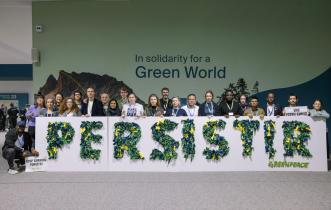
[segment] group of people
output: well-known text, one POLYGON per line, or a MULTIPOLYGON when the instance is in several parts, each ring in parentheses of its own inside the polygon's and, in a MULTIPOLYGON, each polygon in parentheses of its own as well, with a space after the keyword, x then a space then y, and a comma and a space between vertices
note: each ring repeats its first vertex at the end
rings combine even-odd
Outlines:
MULTIPOLYGON (((204 103, 198 103, 196 95, 192 93, 186 97, 187 104, 181 107, 181 99, 177 96, 169 98, 169 88, 162 88, 160 98, 155 94, 151 94, 148 98, 148 104, 145 106, 137 102, 137 97, 134 93, 130 93, 126 87, 120 88, 120 100, 110 98, 109 94, 105 92, 100 94, 100 100, 97 99, 93 86, 86 89, 86 98, 83 98, 83 94, 77 90, 73 92, 72 97, 64 98, 62 94, 58 93, 53 97, 45 99, 42 95, 38 94, 34 105, 30 106, 25 115, 27 122, 20 120, 15 129, 10 129, 6 135, 5 143, 2 149, 4 158, 7 159, 9 166, 9 173, 14 174, 19 172, 14 166, 14 160, 17 159, 17 165, 24 163, 24 158, 31 155, 37 156, 40 154, 35 149, 35 127, 36 117, 70 117, 83 116, 87 117, 94 116, 115 116, 130 117, 153 116, 163 117, 174 116, 172 117, 185 116, 192 118, 198 116, 219 116, 232 117, 247 116, 251 118, 257 116, 262 119, 266 116, 279 116, 286 115, 286 108, 284 109, 275 102, 275 94, 271 92, 267 94, 265 105, 260 106, 259 99, 255 96, 249 97, 249 103, 246 95, 241 95, 238 101, 235 100, 234 93, 230 90, 226 91, 224 100, 219 103, 214 102, 214 93, 210 90, 206 91, 204 95, 204 103), (26 125, 28 132, 25 132, 26 125)), ((329 119, 329 114, 323 109, 321 100, 317 99, 313 103, 313 109, 309 109, 308 116, 329 119)), ((298 98, 295 94, 290 94, 288 100, 288 107, 297 107, 298 98)))

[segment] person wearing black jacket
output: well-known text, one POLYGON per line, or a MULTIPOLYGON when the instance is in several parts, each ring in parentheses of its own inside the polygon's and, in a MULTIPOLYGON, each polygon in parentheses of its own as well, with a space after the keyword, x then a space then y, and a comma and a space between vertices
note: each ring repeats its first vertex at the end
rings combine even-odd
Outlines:
POLYGON ((31 153, 32 146, 32 142, 31 138, 28 133, 24 131, 25 127, 25 123, 21 121, 19 121, 18 126, 17 128, 10 129, 7 133, 5 137, 5 142, 2 148, 2 152, 3 156, 8 162, 9 168, 8 173, 13 174, 19 173, 18 172, 16 168, 15 170, 14 163, 14 159, 19 159, 20 164, 24 165, 25 163, 25 156, 29 156, 31 153))
POLYGON ((161 92, 162 96, 160 100, 160 105, 161 107, 164 111, 163 115, 164 114, 165 114, 167 109, 169 108, 170 110, 172 107, 172 99, 169 99, 169 88, 165 87, 163 88, 162 88, 161 92))
POLYGON ((212 91, 210 90, 209 90, 205 92, 205 102, 201 103, 199 107, 198 116, 217 116, 219 115, 218 110, 218 105, 213 101, 214 95, 212 91))
POLYGON ((83 102, 81 111, 82 115, 87 116, 104 116, 103 105, 100 101, 95 98, 95 92, 93 88, 89 87, 87 90, 87 98, 88 96, 86 103, 84 103, 83 102))
POLYGON ((268 92, 266 100, 267 100, 267 104, 265 105, 264 109, 266 116, 281 116, 282 114, 282 108, 277 104, 275 104, 275 94, 271 92, 268 92))
POLYGON ((15 107, 13 103, 10 103, 10 107, 7 112, 9 125, 9 129, 17 127, 16 126, 17 122, 17 118, 19 111, 17 108, 18 107, 15 107))
POLYGON ((223 116, 229 117, 230 116, 238 116, 242 115, 242 110, 238 102, 234 100, 234 95, 232 91, 231 90, 227 90, 225 94, 225 101, 223 101, 220 103, 219 110, 220 115, 223 116))

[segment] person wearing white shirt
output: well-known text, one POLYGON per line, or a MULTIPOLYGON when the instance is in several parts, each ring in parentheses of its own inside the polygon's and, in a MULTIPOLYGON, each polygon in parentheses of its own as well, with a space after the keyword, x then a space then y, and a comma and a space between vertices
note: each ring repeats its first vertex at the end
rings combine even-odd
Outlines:
POLYGON ((122 112, 122 117, 128 116, 133 117, 139 117, 143 115, 144 111, 144 109, 142 105, 138 103, 136 103, 136 99, 137 99, 136 95, 134 93, 130 93, 128 99, 128 103, 123 105, 122 112))
POLYGON ((182 109, 184 109, 186 112, 189 118, 194 118, 192 117, 198 116, 199 110, 199 106, 196 105, 196 95, 194 94, 189 94, 187 97, 187 105, 183 106, 182 109))

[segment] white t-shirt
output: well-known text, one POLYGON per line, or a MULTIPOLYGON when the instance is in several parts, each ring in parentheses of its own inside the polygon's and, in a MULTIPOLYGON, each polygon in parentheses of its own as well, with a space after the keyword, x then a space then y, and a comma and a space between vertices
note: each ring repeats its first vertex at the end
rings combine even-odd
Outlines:
POLYGON ((143 106, 141 104, 137 103, 136 103, 132 105, 127 103, 123 105, 122 114, 124 114, 126 116, 142 116, 144 112, 143 106))
POLYGON ((92 111, 93 101, 88 101, 88 103, 87 114, 92 115, 92 111))
POLYGON ((186 112, 188 117, 191 117, 198 116, 199 107, 195 105, 193 108, 189 108, 188 105, 186 105, 181 108, 184 109, 186 112))

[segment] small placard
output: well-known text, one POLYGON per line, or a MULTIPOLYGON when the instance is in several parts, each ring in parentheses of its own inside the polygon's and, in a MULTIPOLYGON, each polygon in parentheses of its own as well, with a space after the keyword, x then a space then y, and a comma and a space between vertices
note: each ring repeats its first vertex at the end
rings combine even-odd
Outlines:
POLYGON ((33 157, 28 157, 25 159, 25 163, 26 167, 25 172, 33 172, 42 171, 46 171, 47 162, 47 158, 33 157))

